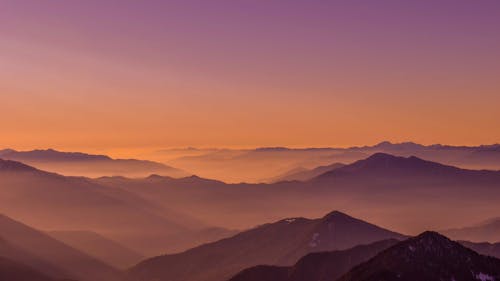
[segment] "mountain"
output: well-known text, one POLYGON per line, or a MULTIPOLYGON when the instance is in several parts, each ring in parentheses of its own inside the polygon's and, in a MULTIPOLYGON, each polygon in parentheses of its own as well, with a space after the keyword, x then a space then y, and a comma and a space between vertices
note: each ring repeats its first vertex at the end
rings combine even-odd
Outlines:
POLYGON ((269 182, 292 181, 307 181, 327 172, 334 170, 341 167, 345 166, 345 164, 339 163, 335 163, 328 165, 324 166, 320 166, 312 169, 298 168, 291 170, 286 173, 279 176, 271 179, 269 182))
POLYGON ((10 149, 0 150, 0 158, 7 160, 12 160, 22 162, 40 169, 54 172, 66 175, 95 177, 120 175, 134 177, 146 176, 152 174, 159 174, 169 176, 179 177, 188 175, 187 173, 180 170, 161 163, 146 160, 128 159, 114 159, 104 155, 96 155, 77 152, 62 152, 51 149, 26 151, 18 151, 10 149))
POLYGON ((41 232, 3 215, 0 218, 0 235, 3 239, 1 255, 6 258, 21 262, 33 267, 47 275, 57 275, 56 278, 75 278, 84 281, 95 281, 99 280, 104 281, 120 280, 121 274, 119 271, 97 259, 91 257, 41 232))
POLYGON ((460 240, 481 241, 496 242, 500 242, 500 218, 494 218, 472 226, 467 227, 450 229, 443 231, 443 233, 450 237, 454 239, 460 240))
POLYGON ((500 280, 500 260, 492 257, 483 256, 435 232, 424 232, 418 236, 399 243, 391 247, 380 253, 368 261, 357 266, 338 280, 341 281, 354 280, 358 281, 381 280, 405 280, 409 281, 426 280, 454 280, 458 281, 481 280, 486 280, 491 281, 500 280))
POLYGON ((371 258, 380 252, 397 243, 399 240, 390 239, 372 243, 372 244, 357 246, 347 250, 326 252, 310 253, 303 257, 291 267, 262 265, 249 268, 242 271, 229 280, 232 281, 292 281, 313 280, 318 281, 335 280, 355 266, 371 258))
MULTIPOLYGON (((367 158, 323 174, 309 181, 309 185, 324 196, 329 193, 331 197, 348 198, 351 206, 363 206, 377 210, 384 213, 383 217, 386 225, 394 229, 399 229, 397 225, 402 225, 411 218, 413 229, 403 229, 408 232, 418 232, 426 228, 440 228, 475 221, 485 213, 494 214, 498 212, 497 202, 500 198, 500 172, 496 171, 463 169, 426 160, 414 156, 406 157, 396 156, 383 153, 377 153, 367 158), (471 206, 476 212, 468 212, 463 206, 471 206), (447 212, 442 212, 444 206, 447 212), (406 214, 403 218, 401 211, 406 214)), ((467 241, 472 239, 464 237, 467 241)))
POLYGON ((219 241, 203 245, 178 254, 160 256, 145 260, 131 269, 129 273, 132 280, 172 280, 209 281, 224 280, 229 278, 244 268, 261 264, 280 265, 291 265, 304 255, 313 252, 347 249, 359 244, 363 244, 390 238, 404 238, 401 235, 351 217, 341 212, 335 211, 319 219, 291 218, 260 226, 219 241))
POLYGON ((94 232, 88 231, 51 231, 46 233, 56 239, 80 251, 98 259, 119 269, 124 269, 136 264, 136 263, 145 258, 142 255, 120 244, 94 232))
POLYGON ((212 227, 179 212, 170 209, 165 205, 157 204, 138 195, 127 191, 117 186, 112 187, 101 184, 94 180, 81 177, 69 177, 42 171, 18 162, 7 160, 0 160, 0 211, 14 217, 38 229, 49 230, 90 230, 101 234, 144 255, 157 255, 163 253, 183 250, 221 237, 217 233, 213 233, 215 237, 202 237, 198 233, 212 227))
POLYGON ((465 179, 470 180, 478 179, 482 181, 487 180, 500 180, 500 172, 495 171, 477 170, 467 170, 430 161, 425 160, 414 156, 406 157, 402 157, 384 153, 376 153, 367 158, 325 173, 317 177, 323 179, 331 177, 358 177, 360 176, 374 178, 393 178, 397 177, 418 178, 423 179, 430 178, 434 180, 444 178, 449 179, 451 178, 459 180, 465 179))
POLYGON ((0 173, 17 172, 24 172, 35 173, 42 172, 35 168, 20 162, 9 160, 0 159, 0 173))

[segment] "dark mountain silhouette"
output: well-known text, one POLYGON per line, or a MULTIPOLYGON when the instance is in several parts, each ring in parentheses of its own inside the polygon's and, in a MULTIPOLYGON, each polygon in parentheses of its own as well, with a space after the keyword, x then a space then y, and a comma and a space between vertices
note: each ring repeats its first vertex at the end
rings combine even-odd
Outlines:
POLYGON ((40 171, 33 167, 27 165, 20 162, 8 160, 0 159, 0 173, 11 172, 37 172, 40 171))
POLYGON ((480 280, 500 280, 500 260, 492 257, 483 256, 435 232, 424 232, 418 236, 404 241, 397 244, 380 253, 368 261, 357 266, 338 280, 341 281, 354 280, 358 281, 379 280, 405 280, 409 281, 426 280, 455 280, 459 281, 480 280))
POLYGON ((17 151, 10 149, 0 150, 0 158, 22 162, 40 169, 54 172, 66 175, 95 177, 103 176, 122 175, 135 177, 146 176, 153 173, 177 177, 189 175, 187 173, 164 164, 146 160, 128 159, 114 159, 105 155, 96 155, 77 152, 62 152, 51 149, 26 151, 17 151))
POLYGON ((50 235, 50 236, 80 251, 98 259, 119 269, 124 269, 132 266, 144 258, 142 255, 120 244, 94 232, 88 231, 51 231, 46 233, 50 235))
POLYGON ((121 276, 120 272, 112 267, 69 246, 43 233, 11 219, 0 214, 0 235, 3 239, 3 249, 2 256, 16 260, 31 266, 48 275, 52 275, 65 274, 61 276, 52 276, 59 278, 73 278, 81 280, 95 281, 100 280, 105 281, 120 280, 121 276))
POLYGON ((100 184, 96 181, 81 177, 68 177, 42 171, 18 162, 6 160, 0 160, 0 211, 15 217, 20 220, 39 229, 58 230, 91 230, 102 234, 145 255, 157 255, 162 253, 182 250, 223 237, 214 232, 212 237, 206 238, 197 233, 211 227, 177 211, 173 211, 165 205, 156 204, 134 193, 129 192, 117 186, 111 187, 100 184))
POLYGON ((467 170, 430 161, 424 160, 414 156, 406 157, 396 156, 384 153, 375 153, 370 157, 325 173, 319 176, 318 179, 325 179, 331 177, 362 177, 390 178, 406 176, 410 179, 417 178, 423 179, 430 178, 434 180, 444 178, 448 179, 452 178, 461 180, 464 179, 472 180, 470 179, 495 180, 500 180, 500 172, 481 170, 483 171, 473 170, 467 170))
POLYGON ((269 182, 292 181, 306 181, 314 178, 325 173, 336 169, 345 166, 345 164, 339 163, 334 163, 329 165, 324 166, 320 166, 313 169, 298 168, 290 171, 277 177, 270 179, 269 182))
POLYGON ((260 264, 283 265, 291 265, 307 253, 321 251, 346 249, 359 244, 363 244, 390 238, 402 238, 403 236, 335 211, 319 219, 291 218, 260 226, 238 234, 232 237, 208 244, 203 245, 178 254, 155 257, 142 262, 130 270, 131 280, 169 280, 173 281, 180 280, 200 281, 223 280, 228 279, 242 269, 260 264))
POLYGON ((493 242, 500 242, 500 218, 495 218, 483 222, 473 226, 467 227, 444 230, 443 233, 450 237, 454 239, 461 240, 466 240, 478 242, 482 241, 493 242))
POLYGON ((357 147, 351 148, 348 150, 361 151, 368 153, 373 153, 380 152, 387 153, 399 156, 415 156, 429 160, 456 166, 463 168, 500 170, 500 144, 473 146, 455 146, 436 144, 427 146, 411 142, 395 143, 385 141, 373 146, 357 147))
POLYGON ((391 239, 372 243, 372 244, 358 246, 345 250, 341 251, 321 252, 308 254, 300 259, 295 265, 288 267, 279 266, 261 265, 249 268, 242 271, 229 280, 232 281, 304 281, 309 280, 322 281, 335 280, 355 266, 371 258, 380 252, 397 243, 398 240, 391 239))

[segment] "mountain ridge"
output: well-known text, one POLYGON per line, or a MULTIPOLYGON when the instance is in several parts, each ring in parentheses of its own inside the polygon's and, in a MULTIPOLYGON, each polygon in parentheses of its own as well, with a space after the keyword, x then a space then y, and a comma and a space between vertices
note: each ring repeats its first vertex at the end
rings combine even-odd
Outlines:
POLYGON ((164 279, 171 280, 212 281, 228 279, 240 270, 250 266, 261 264, 290 265, 294 263, 305 254, 312 252, 337 249, 346 249, 361 243, 369 243, 388 238, 403 238, 404 236, 351 217, 338 211, 334 211, 318 219, 290 218, 262 225, 221 240, 200 246, 178 254, 154 257, 141 262, 129 271, 132 280, 147 280, 164 279))
POLYGON ((500 260, 492 257, 483 256, 436 232, 430 231, 426 231, 415 237, 410 238, 399 243, 383 251, 367 261, 355 267, 337 281, 355 280, 359 281, 384 280, 406 280, 410 281, 423 280, 455 280, 459 281, 480 280, 498 280, 500 277, 500 260))

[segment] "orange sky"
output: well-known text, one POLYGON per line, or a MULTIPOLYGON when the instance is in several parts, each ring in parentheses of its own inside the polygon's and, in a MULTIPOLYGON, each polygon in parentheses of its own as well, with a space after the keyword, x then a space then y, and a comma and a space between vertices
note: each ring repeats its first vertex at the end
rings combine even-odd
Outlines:
POLYGON ((24 149, 51 147, 64 150, 78 150, 127 154, 127 150, 187 146, 216 147, 293 146, 343 146, 371 144, 384 140, 456 144, 484 144, 500 142, 500 37, 498 33, 500 10, 495 1, 482 5, 458 1, 453 6, 416 3, 406 6, 385 0, 383 7, 374 7, 294 1, 284 7, 273 1, 266 4, 237 4, 231 1, 216 1, 212 6, 188 5, 182 2, 138 4, 128 0, 118 6, 100 5, 98 1, 62 2, 41 6, 35 1, 5 1, 0 4, 0 143, 5 147, 24 149))

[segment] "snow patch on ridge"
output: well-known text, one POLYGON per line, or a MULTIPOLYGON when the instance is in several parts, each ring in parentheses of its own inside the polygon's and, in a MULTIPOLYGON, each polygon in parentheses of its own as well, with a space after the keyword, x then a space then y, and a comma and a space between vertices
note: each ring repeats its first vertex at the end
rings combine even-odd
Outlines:
POLYGON ((318 233, 314 233, 310 242, 309 241, 309 246, 312 248, 317 247, 319 243, 319 239, 318 239, 320 234, 318 233))

